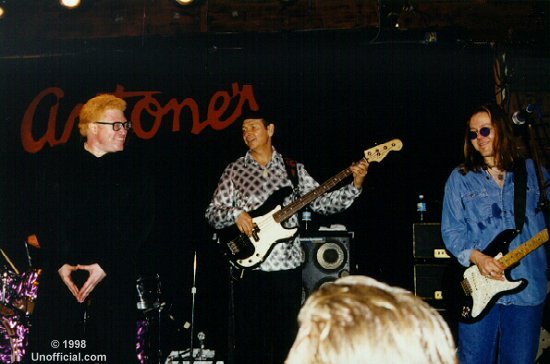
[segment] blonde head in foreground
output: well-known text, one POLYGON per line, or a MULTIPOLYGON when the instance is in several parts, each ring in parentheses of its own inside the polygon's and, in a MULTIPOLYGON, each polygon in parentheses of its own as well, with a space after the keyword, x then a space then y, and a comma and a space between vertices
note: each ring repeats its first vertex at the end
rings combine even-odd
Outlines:
POLYGON ((381 364, 385 363, 432 364, 457 364, 456 348, 449 328, 441 316, 429 305, 408 291, 397 287, 393 287, 365 276, 348 276, 321 287, 308 298, 299 314, 300 329, 285 364, 361 364, 366 363, 381 364))

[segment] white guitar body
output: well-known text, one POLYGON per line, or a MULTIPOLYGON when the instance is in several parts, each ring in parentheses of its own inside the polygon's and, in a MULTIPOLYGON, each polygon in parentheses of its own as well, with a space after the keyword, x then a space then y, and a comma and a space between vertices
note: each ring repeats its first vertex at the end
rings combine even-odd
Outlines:
MULTIPOLYGON (((471 316, 475 318, 483 311, 488 304, 497 294, 513 290, 517 288, 525 282, 523 281, 509 281, 505 278, 503 281, 490 278, 483 276, 476 265, 473 265, 465 270, 463 276, 470 286, 471 291, 471 295, 473 302, 471 316)), ((498 259, 503 256, 500 254, 494 258, 498 259)))
POLYGON ((267 214, 253 218, 253 222, 260 228, 257 234, 258 239, 250 237, 255 249, 254 254, 247 258, 237 260, 237 263, 242 267, 249 268, 261 263, 268 255, 274 244, 282 240, 288 239, 294 236, 298 229, 296 228, 286 229, 281 224, 277 223, 273 217, 274 213, 282 209, 280 205, 279 205, 267 214))

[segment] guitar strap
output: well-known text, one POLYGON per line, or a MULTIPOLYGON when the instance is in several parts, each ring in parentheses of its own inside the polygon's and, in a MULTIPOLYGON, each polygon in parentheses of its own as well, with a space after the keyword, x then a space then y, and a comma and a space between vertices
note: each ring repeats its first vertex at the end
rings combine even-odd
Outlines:
POLYGON ((514 213, 516 229, 518 232, 522 230, 525 221, 526 205, 527 175, 525 162, 522 158, 516 165, 514 171, 514 213))
POLYGON ((293 185, 294 192, 297 193, 298 186, 298 182, 297 163, 296 161, 288 157, 283 157, 286 171, 288 176, 291 181, 293 185))

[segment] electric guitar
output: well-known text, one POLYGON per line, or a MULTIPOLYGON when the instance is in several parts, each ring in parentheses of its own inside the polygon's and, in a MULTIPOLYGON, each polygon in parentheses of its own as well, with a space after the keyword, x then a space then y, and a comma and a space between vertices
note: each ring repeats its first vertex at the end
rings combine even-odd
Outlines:
POLYGON ((512 251, 503 256, 508 250, 510 242, 516 237, 517 231, 513 229, 501 231, 483 252, 486 255, 494 256, 505 268, 505 280, 501 281, 483 276, 475 264, 466 269, 461 268, 463 272, 459 288, 456 297, 452 297, 451 300, 458 303, 458 317, 460 321, 467 322, 475 322, 482 318, 490 309, 494 304, 498 298, 504 295, 520 291, 526 286, 527 282, 525 279, 514 281, 510 279, 508 268, 515 265, 523 258, 548 241, 549 237, 548 230, 544 229, 527 241, 522 244, 512 251))
MULTIPOLYGON (((286 206, 282 207, 284 198, 292 193, 292 187, 286 187, 276 191, 257 209, 248 213, 253 217, 255 226, 251 237, 239 231, 235 224, 226 228, 217 231, 224 253, 232 263, 241 268, 254 268, 263 262, 270 253, 275 244, 292 238, 296 235, 298 228, 285 229, 281 224, 304 207, 331 189, 352 173, 350 167, 342 171, 318 187, 286 206)), ((368 162, 380 162, 391 151, 401 150, 403 144, 398 138, 364 151, 364 159, 368 162)))

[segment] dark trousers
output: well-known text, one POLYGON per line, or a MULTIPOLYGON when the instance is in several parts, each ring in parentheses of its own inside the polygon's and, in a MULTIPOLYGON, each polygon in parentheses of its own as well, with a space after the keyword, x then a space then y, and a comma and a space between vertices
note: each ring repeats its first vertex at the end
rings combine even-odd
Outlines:
POLYGON ((300 308, 302 292, 301 268, 291 270, 271 272, 255 271, 246 271, 242 279, 234 283, 235 344, 234 364, 283 364, 297 333, 297 316, 300 308))
POLYGON ((37 305, 30 333, 29 351, 26 356, 30 363, 30 353, 51 354, 56 353, 82 355, 105 355, 107 360, 100 358, 97 362, 116 363, 137 363, 136 346, 136 307, 130 279, 123 282, 119 279, 115 285, 111 285, 108 277, 96 287, 88 303, 78 303, 56 274, 52 274, 40 284, 37 305), (51 341, 56 341, 60 344, 55 348, 51 341))

